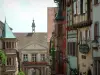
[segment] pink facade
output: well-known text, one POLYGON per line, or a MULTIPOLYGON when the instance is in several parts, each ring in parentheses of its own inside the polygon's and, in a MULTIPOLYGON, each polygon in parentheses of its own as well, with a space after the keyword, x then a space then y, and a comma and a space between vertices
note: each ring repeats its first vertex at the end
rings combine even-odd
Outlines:
POLYGON ((51 39, 52 33, 53 31, 55 26, 53 25, 55 25, 54 18, 55 20, 55 16, 57 9, 57 7, 48 7, 47 10, 47 30, 48 34, 47 35, 48 37, 47 41, 50 42, 50 37, 51 39))

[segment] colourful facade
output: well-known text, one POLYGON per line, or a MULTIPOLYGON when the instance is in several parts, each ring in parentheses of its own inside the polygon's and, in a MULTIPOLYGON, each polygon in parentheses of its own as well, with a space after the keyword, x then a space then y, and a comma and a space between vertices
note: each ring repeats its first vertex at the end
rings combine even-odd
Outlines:
POLYGON ((2 74, 3 75, 7 74, 5 75, 12 75, 10 74, 17 75, 18 71, 18 66, 17 53, 16 55, 17 49, 17 40, 13 33, 12 32, 10 28, 6 22, 6 19, 5 22, 3 26, 2 34, 1 39, 2 44, 2 48, 5 53, 7 57, 7 60, 5 66, 2 67, 6 70, 2 71, 1 75, 2 74))
POLYGON ((60 75, 58 74, 66 75, 67 74, 66 71, 66 7, 65 9, 66 4, 66 0, 54 0, 55 4, 56 2, 58 6, 57 5, 58 9, 58 10, 55 17, 55 29, 52 34, 52 36, 51 40, 52 38, 55 44, 54 48, 55 47, 54 53, 55 53, 54 57, 52 54, 52 57, 55 58, 51 60, 53 61, 50 61, 54 63, 52 65, 53 68, 51 73, 53 73, 50 75, 57 75, 55 74, 60 75), (55 63, 55 66, 53 66, 54 65, 55 63))
POLYGON ((93 22, 91 28, 91 40, 93 41, 97 41, 96 44, 97 42, 97 46, 92 46, 92 51, 93 49, 92 53, 93 51, 93 75, 100 75, 100 68, 99 70, 100 66, 100 19, 99 15, 100 11, 100 3, 99 5, 100 1, 100 0, 92 0, 93 2, 92 1, 93 7, 92 5, 93 11, 93 22))

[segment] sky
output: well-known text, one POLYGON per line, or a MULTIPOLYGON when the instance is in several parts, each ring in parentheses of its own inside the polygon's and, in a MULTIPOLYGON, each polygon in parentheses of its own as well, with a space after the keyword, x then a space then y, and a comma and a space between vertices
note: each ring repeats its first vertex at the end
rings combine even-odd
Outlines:
POLYGON ((36 27, 36 32, 47 32, 47 7, 56 7, 56 3, 54 3, 54 0, 0 0, 0 21, 5 22, 5 18, 6 16, 6 21, 11 28, 13 28, 13 32, 30 32, 32 31, 31 24, 32 26, 32 21, 34 18, 36 27))

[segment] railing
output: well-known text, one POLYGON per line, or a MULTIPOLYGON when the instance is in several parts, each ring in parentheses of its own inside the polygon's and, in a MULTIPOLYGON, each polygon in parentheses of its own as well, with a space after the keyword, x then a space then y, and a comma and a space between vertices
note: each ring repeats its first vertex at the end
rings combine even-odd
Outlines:
POLYGON ((16 67, 14 66, 5 66, 5 70, 8 71, 16 71, 16 67))
POLYGON ((22 64, 26 66, 35 65, 48 65, 48 62, 30 62, 26 61, 28 62, 22 62, 22 64))
POLYGON ((16 54, 16 50, 14 49, 8 49, 4 50, 6 54, 16 54))

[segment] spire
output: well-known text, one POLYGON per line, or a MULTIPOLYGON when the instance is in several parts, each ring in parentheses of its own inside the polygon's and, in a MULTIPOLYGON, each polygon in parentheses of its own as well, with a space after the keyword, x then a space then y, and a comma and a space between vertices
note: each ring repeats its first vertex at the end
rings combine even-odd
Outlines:
POLYGON ((16 38, 12 32, 6 21, 6 17, 5 16, 5 21, 2 34, 2 38, 16 38))
POLYGON ((32 27, 32 33, 34 31, 35 33, 35 25, 34 20, 33 18, 32 27))

